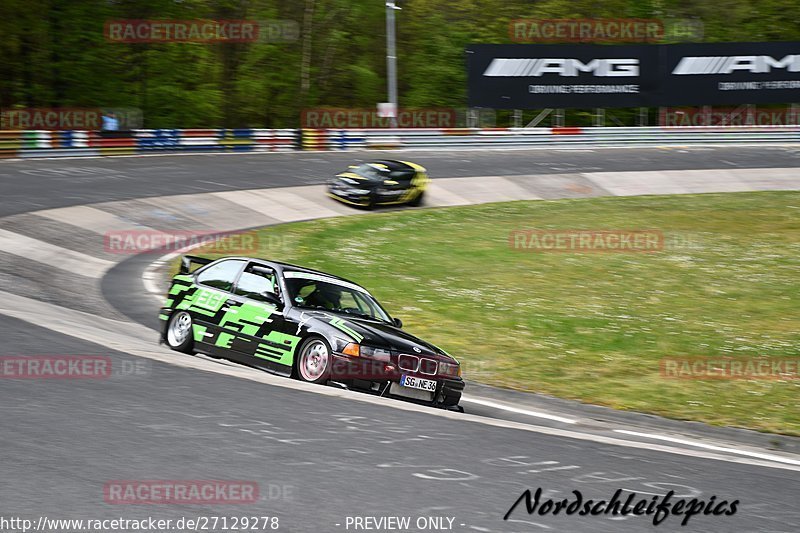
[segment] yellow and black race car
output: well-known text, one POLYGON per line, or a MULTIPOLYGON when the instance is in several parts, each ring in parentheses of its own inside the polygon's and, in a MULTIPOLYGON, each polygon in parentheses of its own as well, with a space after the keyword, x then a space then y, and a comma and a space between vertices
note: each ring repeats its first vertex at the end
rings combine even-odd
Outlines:
POLYGON ((348 204, 370 208, 381 205, 392 205, 405 204, 415 206, 421 205, 427 185, 430 181, 425 168, 414 163, 394 160, 382 160, 350 166, 348 170, 335 176, 328 184, 328 195, 337 200, 348 204))

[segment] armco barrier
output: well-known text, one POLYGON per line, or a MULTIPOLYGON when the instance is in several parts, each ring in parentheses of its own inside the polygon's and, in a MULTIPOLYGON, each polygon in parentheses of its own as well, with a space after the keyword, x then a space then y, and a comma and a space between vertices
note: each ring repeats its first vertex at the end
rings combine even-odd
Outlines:
POLYGON ((760 127, 732 126, 732 127, 603 127, 582 128, 576 127, 552 128, 422 129, 349 129, 303 130, 303 149, 310 150, 423 149, 520 148, 552 145, 556 146, 575 145, 609 146, 616 145, 713 144, 762 142, 783 143, 800 143, 800 126, 766 126, 760 127))
POLYGON ((279 152, 297 150, 299 145, 298 130, 290 129, 142 129, 123 132, 103 132, 78 130, 64 131, 30 130, 23 131, 0 130, 0 158, 37 158, 145 154, 150 153, 195 151, 202 152, 279 152))
POLYGON ((495 128, 479 129, 458 128, 448 129, 307 129, 302 130, 284 129, 143 129, 126 132, 66 131, 0 131, 0 158, 25 158, 91 156, 181 152, 278 152, 302 150, 434 150, 528 148, 540 146, 643 146, 741 143, 800 143, 800 126, 745 126, 711 127, 690 127, 495 128))

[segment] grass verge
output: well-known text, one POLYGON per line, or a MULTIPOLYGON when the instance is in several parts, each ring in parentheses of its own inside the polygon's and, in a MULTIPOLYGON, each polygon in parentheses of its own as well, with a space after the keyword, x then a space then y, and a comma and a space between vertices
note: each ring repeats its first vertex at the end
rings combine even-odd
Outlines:
POLYGON ((744 362, 756 357, 800 358, 800 192, 761 192, 670 196, 510 202, 476 206, 381 213, 284 225, 259 230, 260 256, 304 265, 346 277, 365 285, 393 315, 403 318, 405 329, 444 348, 462 361, 467 379, 525 391, 534 391, 606 406, 713 424, 800 435, 800 382, 797 373, 777 379, 674 379, 663 375, 662 360, 692 356, 730 357, 744 362), (664 233, 664 249, 654 253, 533 252, 514 249, 508 244, 511 231, 531 229, 649 229, 664 233))

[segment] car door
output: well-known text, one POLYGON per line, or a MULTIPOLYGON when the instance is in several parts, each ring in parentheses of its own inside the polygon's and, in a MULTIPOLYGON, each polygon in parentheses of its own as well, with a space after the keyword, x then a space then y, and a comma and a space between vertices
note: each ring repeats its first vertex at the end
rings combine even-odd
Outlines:
POLYGON ((292 331, 284 316, 282 292, 274 270, 258 263, 249 263, 238 280, 233 292, 238 304, 236 316, 225 322, 238 330, 237 338, 234 344, 237 350, 247 354, 256 359, 255 363, 277 371, 286 372, 292 369, 294 351, 299 339, 292 331), (276 303, 276 299, 282 303, 276 303))
POLYGON ((196 290, 177 307, 184 308, 192 315, 195 342, 206 344, 213 351, 223 351, 229 349, 234 349, 233 344, 237 331, 229 326, 227 317, 236 313, 237 301, 233 298, 232 289, 246 263, 246 260, 231 259, 216 262, 201 270, 195 277, 196 290))
POLYGON ((414 175, 414 170, 395 170, 390 172, 388 177, 384 182, 384 187, 386 192, 383 203, 400 203, 406 201, 411 185, 411 181, 414 175))

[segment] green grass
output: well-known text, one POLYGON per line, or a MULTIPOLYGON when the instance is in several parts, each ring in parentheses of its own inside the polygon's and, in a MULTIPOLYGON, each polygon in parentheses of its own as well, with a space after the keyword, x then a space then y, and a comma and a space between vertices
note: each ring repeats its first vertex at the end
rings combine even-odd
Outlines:
POLYGON ((466 379, 526 391, 534 391, 611 407, 709 423, 800 435, 800 380, 680 380, 663 378, 659 366, 661 358, 675 356, 800 357, 800 192, 763 192, 498 203, 478 206, 390 212, 285 225, 261 230, 262 257, 298 263, 347 277, 366 286, 409 331, 439 345, 462 361, 466 379), (652 254, 613 253, 535 253, 510 249, 508 240, 510 230, 529 229, 658 229, 666 234, 665 250, 652 254))

